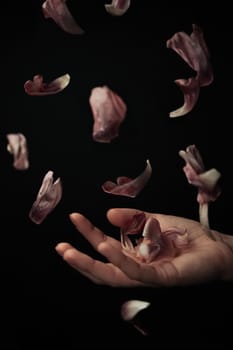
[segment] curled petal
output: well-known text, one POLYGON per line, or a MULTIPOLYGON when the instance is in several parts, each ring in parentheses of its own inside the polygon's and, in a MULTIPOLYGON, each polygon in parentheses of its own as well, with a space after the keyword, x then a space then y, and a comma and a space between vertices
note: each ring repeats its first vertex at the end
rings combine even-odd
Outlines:
POLYGON ((121 16, 126 13, 130 6, 130 0, 112 0, 112 3, 110 4, 105 4, 105 7, 106 11, 112 15, 117 16, 121 16))
POLYGON ((154 217, 146 217, 144 213, 140 213, 133 216, 129 222, 125 224, 125 226, 121 228, 121 243, 123 251, 125 254, 142 262, 148 264, 157 259, 174 256, 180 253, 180 249, 186 248, 189 242, 186 229, 175 227, 168 228, 166 231, 161 231, 161 227, 159 221, 154 217), (134 235, 142 235, 139 239, 136 240, 136 245, 130 238, 134 235))
POLYGON ((146 301, 136 300, 131 300, 124 302, 121 307, 121 315, 122 317, 125 321, 129 321, 133 319, 141 310, 145 309, 150 306, 150 303, 146 301))
POLYGON ((199 175, 199 185, 200 189, 197 197, 197 201, 201 204, 207 203, 210 201, 215 201, 221 193, 221 191, 218 185, 218 182, 221 176, 220 172, 213 168, 199 175))
POLYGON ((198 193, 197 200, 199 204, 209 203, 209 201, 213 201, 217 199, 221 192, 218 183, 219 179, 221 176, 220 172, 213 168, 207 171, 206 171, 203 163, 202 158, 198 150, 195 145, 191 145, 186 148, 186 151, 180 151, 179 154, 185 161, 186 163, 183 170, 189 183, 197 187, 198 189, 198 193))
POLYGON ((120 126, 124 119, 125 119, 127 108, 121 97, 114 92, 106 86, 101 87, 96 87, 92 89, 89 101, 92 111, 94 119, 93 132, 93 139, 98 142, 109 143, 114 138, 118 137, 119 131, 120 126))
POLYGON ((187 246, 188 244, 188 233, 186 229, 182 228, 174 227, 172 227, 167 230, 163 232, 163 237, 168 239, 173 242, 174 246, 177 248, 183 248, 187 246))
POLYGON ((8 134, 6 135, 8 142, 7 149, 12 155, 13 153, 14 161, 13 166, 18 170, 24 170, 28 169, 29 166, 28 153, 27 141, 25 137, 22 133, 17 133, 15 134, 8 134))
POLYGON ((38 224, 42 223, 42 222, 47 216, 57 205, 61 199, 62 195, 62 187, 61 182, 59 177, 54 183, 53 180, 53 173, 52 171, 48 171, 43 180, 36 199, 32 206, 32 207, 29 213, 29 217, 34 223, 38 224))
POLYGON ((183 150, 179 151, 179 155, 184 159, 187 165, 191 165, 189 166, 194 169, 192 170, 198 174, 199 174, 205 171, 203 160, 199 151, 195 145, 194 144, 188 146, 185 151, 183 150))
POLYGON ((194 107, 197 102, 199 95, 200 88, 199 83, 197 79, 193 77, 192 77, 188 79, 179 79, 175 80, 175 83, 179 86, 182 91, 184 95, 184 105, 179 108, 169 113, 170 118, 178 117, 182 116, 190 112, 194 107))
POLYGON ((195 24, 192 25, 193 31, 190 36, 184 32, 178 32, 174 34, 171 38, 166 41, 167 48, 173 49, 193 70, 197 72, 197 80, 199 81, 199 85, 202 86, 209 85, 213 80, 213 74, 211 65, 209 59, 209 51, 205 42, 202 30, 200 27, 195 24))
POLYGON ((83 34, 84 30, 78 25, 73 17, 70 12, 66 4, 66 0, 46 0, 42 5, 42 10, 45 18, 51 18, 56 22, 58 26, 64 30, 66 32, 72 34, 83 34))
POLYGON ((193 30, 190 36, 184 32, 178 32, 174 34, 171 38, 166 41, 167 48, 173 49, 196 73, 195 78, 183 79, 179 79, 175 81, 177 85, 181 88, 184 94, 184 105, 177 110, 170 113, 170 117, 178 117, 186 114, 192 110, 198 100, 200 87, 210 85, 214 79, 213 75, 212 66, 210 62, 209 56, 209 52, 208 48, 204 39, 203 33, 201 28, 195 24, 192 25, 193 30))
POLYGON ((55 79, 49 83, 44 83, 43 80, 43 76, 41 75, 36 75, 33 77, 33 81, 29 80, 25 82, 24 87, 25 91, 28 95, 32 95, 39 96, 56 94, 60 92, 65 89, 68 85, 70 81, 70 76, 69 74, 65 74, 55 79))
POLYGON ((118 177, 117 179, 117 183, 114 183, 110 181, 106 181, 102 186, 102 188, 105 192, 110 193, 116 195, 118 195, 135 198, 142 190, 143 189, 150 178, 152 173, 152 169, 149 160, 147 160, 147 165, 144 171, 137 177, 135 179, 127 178, 127 182, 125 177, 123 177, 124 180, 122 181, 122 177, 118 177))

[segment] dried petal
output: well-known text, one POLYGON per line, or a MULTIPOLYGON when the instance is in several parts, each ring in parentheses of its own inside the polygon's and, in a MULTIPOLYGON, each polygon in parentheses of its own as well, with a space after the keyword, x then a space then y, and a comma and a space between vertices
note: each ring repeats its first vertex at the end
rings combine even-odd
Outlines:
POLYGON ((10 133, 12 134, 7 134, 6 136, 8 140, 7 150, 12 154, 13 154, 14 160, 13 166, 18 170, 25 170, 29 168, 28 151, 27 141, 25 136, 21 133, 15 133, 17 134, 10 133))
POLYGON ((32 207, 29 213, 29 217, 33 222, 37 224, 41 224, 42 222, 47 216, 57 205, 61 199, 62 195, 62 187, 61 182, 59 177, 54 183, 53 180, 53 173, 52 171, 48 171, 43 180, 36 199, 32 206, 32 207))
POLYGON ((94 119, 93 132, 93 139, 98 142, 109 143, 113 139, 117 137, 119 133, 119 129, 121 124, 125 118, 127 108, 121 97, 114 92, 106 86, 101 87, 96 87, 92 89, 89 101, 92 111, 94 119))
POLYGON ((152 173, 152 169, 149 160, 147 160, 147 165, 145 169, 139 176, 134 179, 129 178, 125 177, 118 177, 116 183, 115 183, 111 181, 107 181, 102 185, 102 189, 106 192, 112 194, 135 198, 142 190, 150 179, 152 173))
POLYGON ((158 220, 153 217, 146 218, 144 212, 139 214, 136 214, 122 227, 120 232, 122 249, 125 254, 145 263, 150 263, 158 257, 173 256, 179 253, 181 249, 185 248, 188 244, 188 236, 186 229, 175 227, 168 228, 166 231, 162 231, 158 220), (141 237, 136 240, 136 243, 133 243, 132 238, 133 235, 141 235, 141 237))
POLYGON ((109 14, 116 16, 121 16, 126 13, 130 6, 130 0, 112 0, 112 3, 110 4, 105 4, 105 8, 109 14))
POLYGON ((66 4, 66 0, 46 0, 42 5, 42 10, 45 18, 51 18, 56 22, 58 26, 64 30, 66 32, 72 34, 80 34, 80 35, 84 33, 84 30, 78 25, 73 17, 70 12, 66 4))
POLYGON ((197 199, 198 203, 203 204, 212 201, 216 200, 220 193, 220 189, 218 185, 218 181, 221 175, 215 168, 205 171, 205 170, 201 155, 195 145, 191 145, 186 148, 186 151, 182 150, 178 154, 184 159, 186 163, 183 170, 189 183, 197 187, 198 187, 198 194, 197 199))
POLYGON ((43 76, 41 75, 36 75, 33 77, 33 81, 29 80, 25 82, 24 86, 25 92, 29 95, 40 96, 56 94, 60 92, 65 89, 68 85, 70 81, 70 76, 69 74, 65 74, 55 79, 49 83, 44 83, 43 80, 43 76))
POLYGON ((188 113, 192 110, 196 103, 198 99, 199 93, 199 88, 211 84, 213 80, 213 73, 211 64, 209 58, 209 51, 205 42, 202 30, 200 27, 195 24, 192 25, 193 31, 190 36, 183 32, 178 32, 174 34, 171 38, 166 41, 167 48, 172 48, 179 56, 183 58, 186 63, 194 70, 197 72, 195 78, 186 79, 179 79, 175 81, 177 85, 181 88, 184 94, 184 106, 175 111, 169 113, 170 117, 178 117, 184 115, 188 113))

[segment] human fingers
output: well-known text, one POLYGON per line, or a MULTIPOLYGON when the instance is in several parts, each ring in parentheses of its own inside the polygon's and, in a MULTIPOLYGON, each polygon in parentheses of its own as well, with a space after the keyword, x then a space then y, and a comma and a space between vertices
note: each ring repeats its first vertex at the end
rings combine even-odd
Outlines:
MULTIPOLYGON (((197 225, 198 223, 192 220, 181 217, 174 216, 170 215, 161 214, 145 212, 145 213, 147 217, 152 216, 156 218, 159 221, 162 231, 169 229, 174 226, 177 227, 185 229, 185 230, 193 227, 197 225)), ((108 209, 107 216, 108 220, 114 225, 119 227, 123 227, 129 220, 133 216, 137 214, 144 212, 142 211, 137 209, 125 208, 113 208, 109 210, 108 209)))
POLYGON ((69 265, 94 282, 94 283, 99 284, 109 285, 115 287, 134 287, 142 285, 140 282, 131 280, 117 267, 111 264, 102 262, 94 259, 87 255, 79 251, 71 245, 67 243, 59 243, 55 249, 63 258, 69 265))
POLYGON ((72 222, 75 226, 78 231, 83 235, 94 248, 98 251, 98 246, 101 242, 106 241, 112 245, 118 247, 120 247, 120 242, 111 237, 106 235, 99 229, 92 224, 86 217, 79 213, 73 213, 69 215, 72 222))
POLYGON ((71 251, 76 249, 70 244, 65 242, 62 242, 56 245, 55 249, 60 256, 73 268, 77 270, 86 277, 96 284, 101 284, 101 281, 84 271, 80 269, 77 269, 76 265, 74 265, 72 261, 69 261, 69 258, 70 252, 68 253, 66 252, 71 251), (67 257, 68 255, 68 259, 67 261, 67 257))

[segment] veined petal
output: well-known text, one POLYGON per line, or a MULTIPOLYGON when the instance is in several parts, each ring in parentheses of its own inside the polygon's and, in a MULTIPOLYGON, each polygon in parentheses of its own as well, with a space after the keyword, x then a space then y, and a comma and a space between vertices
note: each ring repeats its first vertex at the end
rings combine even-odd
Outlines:
POLYGON ((43 180, 37 196, 35 201, 33 204, 31 209, 29 213, 29 217, 33 222, 37 224, 41 224, 42 222, 47 216, 57 205, 60 201, 62 196, 62 187, 60 177, 53 183, 53 171, 48 171, 43 180))
POLYGON ((70 80, 70 76, 69 74, 65 74, 53 80, 49 83, 44 83, 43 80, 43 76, 41 75, 36 75, 33 77, 33 81, 29 80, 25 82, 24 86, 25 92, 29 95, 39 96, 56 94, 60 92, 66 88, 69 84, 70 80))
POLYGON ((107 181, 102 185, 102 189, 106 192, 112 194, 135 198, 142 190, 143 189, 150 178, 152 173, 152 169, 149 160, 147 160, 147 165, 145 169, 139 176, 134 179, 128 178, 128 181, 125 181, 126 177, 124 177, 124 180, 122 184, 121 179, 122 178, 118 176, 117 183, 110 182, 112 181, 107 181))
POLYGON ((57 25, 65 31, 71 34, 83 34, 84 30, 78 25, 73 17, 70 12, 66 4, 66 0, 46 0, 42 5, 42 10, 45 18, 52 18, 57 24, 57 25))
POLYGON ((106 86, 102 87, 96 87, 92 89, 91 94, 89 100, 90 105, 93 115, 94 120, 93 131, 93 139, 98 142, 108 143, 117 137, 119 133, 119 129, 121 124, 125 118, 127 109, 126 105, 120 96, 114 92, 106 86))

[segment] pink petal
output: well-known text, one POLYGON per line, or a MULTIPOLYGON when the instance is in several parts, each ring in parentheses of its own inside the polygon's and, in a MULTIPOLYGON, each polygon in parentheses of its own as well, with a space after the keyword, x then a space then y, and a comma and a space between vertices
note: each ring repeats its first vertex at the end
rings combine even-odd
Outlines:
POLYGON ((192 69, 196 71, 196 75, 195 78, 183 79, 179 79, 175 81, 177 85, 181 88, 184 94, 184 105, 178 109, 169 113, 170 117, 178 117, 186 114, 190 112, 193 108, 198 100, 200 87, 208 85, 212 83, 213 79, 213 73, 211 64, 209 58, 209 53, 201 28, 194 24, 193 25, 193 31, 190 36, 183 32, 178 32, 174 34, 171 38, 166 41, 167 48, 173 49, 192 69))
POLYGON ((183 248, 187 246, 188 244, 188 234, 186 229, 176 227, 172 227, 167 230, 163 232, 163 237, 168 239, 171 240, 176 248, 183 248))
POLYGON ((182 106, 176 110, 169 113, 169 116, 173 118, 174 117, 179 117, 184 115, 190 112, 194 107, 197 102, 199 95, 200 88, 199 83, 197 79, 193 77, 192 77, 188 79, 179 79, 175 80, 175 82, 181 89, 184 95, 184 102, 183 106, 182 106))
POLYGON ((167 48, 170 48, 177 52, 191 68, 197 72, 197 77, 200 86, 209 85, 213 80, 213 74, 211 65, 209 59, 209 52, 206 44, 204 38, 201 28, 194 24, 193 25, 193 31, 190 36, 183 32, 178 32, 174 34, 171 38, 167 40, 167 48))
POLYGON ((57 205, 61 199, 62 195, 62 187, 61 182, 59 177, 54 183, 53 180, 53 171, 48 171, 43 180, 36 199, 32 206, 32 207, 29 213, 29 217, 33 222, 37 224, 41 224, 42 222, 47 216, 57 205))
POLYGON ((109 14, 116 16, 120 16, 126 13, 130 6, 130 0, 112 0, 112 3, 110 4, 105 4, 105 8, 109 14))
POLYGON ((25 137, 22 133, 17 133, 15 134, 7 134, 6 136, 8 140, 7 150, 11 153, 12 153, 14 158, 14 162, 13 164, 16 170, 24 170, 28 169, 29 166, 28 153, 27 141, 25 137))
POLYGON ((55 79, 49 83, 44 83, 43 80, 43 76, 41 75, 36 75, 33 77, 33 81, 29 80, 25 82, 24 86, 25 92, 29 95, 40 96, 56 94, 60 92, 65 89, 68 85, 70 81, 70 76, 69 74, 65 74, 55 79))
POLYGON ((92 89, 89 101, 92 111, 94 119, 93 132, 93 139, 98 142, 109 143, 113 139, 117 137, 119 133, 119 129, 121 124, 125 118, 127 109, 125 104, 121 98, 114 92, 106 86, 101 87, 96 87, 92 89))
POLYGON ((52 18, 57 24, 60 27, 66 32, 72 34, 83 34, 84 32, 82 28, 78 25, 73 17, 70 12, 66 4, 66 0, 46 0, 42 5, 42 10, 45 18, 52 18))
POLYGON ((134 179, 127 181, 122 184, 118 184, 120 182, 118 177, 117 184, 114 184, 114 183, 110 181, 106 181, 102 186, 102 188, 105 192, 110 193, 116 195, 118 195, 135 198, 142 190, 143 189, 150 178, 152 173, 152 169, 149 160, 147 160, 147 165, 145 169, 139 176, 134 179))

